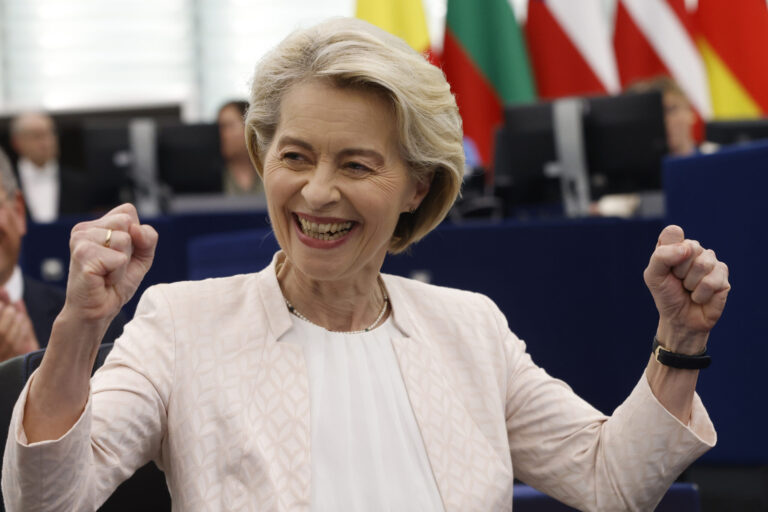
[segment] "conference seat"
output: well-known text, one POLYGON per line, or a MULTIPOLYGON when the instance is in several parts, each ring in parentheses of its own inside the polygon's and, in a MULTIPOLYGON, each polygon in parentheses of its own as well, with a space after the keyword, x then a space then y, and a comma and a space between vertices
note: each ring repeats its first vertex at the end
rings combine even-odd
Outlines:
POLYGON ((193 238, 188 242, 187 251, 187 265, 188 273, 187 278, 191 280, 228 276, 259 271, 270 263, 274 254, 279 248, 271 228, 258 228, 222 234, 206 235, 193 238))
MULTIPOLYGON (((171 510, 171 503, 164 475, 152 461, 135 472, 133 476, 121 484, 99 510, 105 512, 126 512, 140 510, 144 512, 165 512, 171 510)), ((11 417, 14 405, 26 382, 33 371, 38 368, 45 352, 45 348, 4 361, 0 365, 0 460, 4 452, 11 417)), ((93 371, 99 368, 112 348, 113 344, 102 344, 99 348, 93 371)), ((0 494, 0 512, 5 512, 4 503, 0 494)))

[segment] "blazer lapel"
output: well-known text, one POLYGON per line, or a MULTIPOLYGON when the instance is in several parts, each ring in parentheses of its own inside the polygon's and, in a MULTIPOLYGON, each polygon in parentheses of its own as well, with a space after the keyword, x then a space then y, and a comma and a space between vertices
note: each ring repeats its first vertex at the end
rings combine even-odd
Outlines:
POLYGON ((503 464, 499 454, 493 448, 480 430, 455 391, 449 375, 449 368, 434 345, 437 340, 429 340, 417 333, 410 312, 418 310, 400 290, 395 282, 385 280, 387 291, 391 298, 395 323, 407 336, 393 340, 393 345, 400 367, 404 382, 446 512, 453 512, 510 510, 512 501, 511 470, 503 464))
POLYGON ((301 349, 295 346, 279 342, 280 338, 292 325, 275 273, 275 263, 283 254, 277 252, 270 266, 260 273, 259 289, 263 310, 267 313, 268 329, 254 388, 259 420, 258 442, 266 457, 270 462, 269 477, 276 492, 270 496, 263 496, 261 501, 266 504, 277 497, 279 504, 278 510, 309 510, 311 495, 310 432, 310 407, 308 377, 305 361, 301 349))

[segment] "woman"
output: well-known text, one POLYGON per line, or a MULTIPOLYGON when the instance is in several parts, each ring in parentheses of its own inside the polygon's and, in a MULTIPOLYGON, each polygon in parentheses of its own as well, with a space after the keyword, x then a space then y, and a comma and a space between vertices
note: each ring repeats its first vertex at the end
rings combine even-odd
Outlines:
MULTIPOLYGON (((45 359, 17 403, 4 464, 3 489, 11 510, 36 508, 91 509, 131 472, 152 458, 165 471, 175 510, 510 510, 514 475, 574 506, 590 510, 651 510, 680 471, 715 442, 715 432, 694 390, 698 372, 661 365, 654 357, 627 401, 609 419, 578 398, 568 387, 536 367, 491 300, 477 294, 441 288, 378 273, 386 253, 402 251, 438 224, 457 195, 463 163, 459 113, 441 72, 397 39, 359 20, 334 20, 291 35, 260 63, 254 78, 246 134, 253 162, 264 179, 272 225, 282 250, 260 274, 153 287, 143 297, 134 318, 89 387, 89 372, 104 325, 133 293, 152 260, 157 234, 126 204, 99 220, 78 225, 72 235, 72 259, 66 304, 56 323, 45 359), (47 482, 48 495, 38 494, 40 478, 47 482)), ((661 314, 656 336, 668 350, 684 354, 699 354, 724 305, 728 287, 726 267, 675 227, 664 229, 644 275, 661 314)))
POLYGON ((225 166, 223 178, 223 192, 228 195, 252 195, 263 196, 263 185, 250 159, 244 138, 245 129, 244 118, 247 112, 248 103, 244 101, 233 100, 227 102, 221 106, 218 112, 217 119, 219 130, 221 152, 225 162, 225 166))

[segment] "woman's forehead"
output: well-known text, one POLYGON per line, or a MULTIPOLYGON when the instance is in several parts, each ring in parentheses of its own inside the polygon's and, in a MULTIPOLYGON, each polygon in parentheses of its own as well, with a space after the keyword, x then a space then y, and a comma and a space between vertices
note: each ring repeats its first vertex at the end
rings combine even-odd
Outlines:
POLYGON ((356 88, 341 88, 322 82, 309 82, 292 87, 285 95, 281 103, 280 114, 276 135, 278 141, 287 138, 300 140, 312 145, 318 144, 321 140, 332 141, 336 144, 357 146, 363 143, 383 148, 397 143, 397 133, 396 120, 388 103, 380 94, 356 88))

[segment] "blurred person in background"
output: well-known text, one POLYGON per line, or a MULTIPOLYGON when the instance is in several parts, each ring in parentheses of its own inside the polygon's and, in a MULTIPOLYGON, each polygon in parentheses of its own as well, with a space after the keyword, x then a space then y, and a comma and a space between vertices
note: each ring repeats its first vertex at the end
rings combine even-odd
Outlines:
POLYGON ((261 180, 251 162, 245 141, 245 127, 244 118, 249 104, 245 101, 234 100, 226 103, 219 110, 217 120, 219 128, 221 152, 225 162, 225 166, 223 178, 223 192, 227 195, 264 195, 264 188, 261 180))
POLYGON ((697 148, 693 130, 696 120, 696 115, 685 93, 675 80, 667 76, 661 76, 648 80, 637 82, 628 88, 628 92, 642 93, 647 92, 660 92, 662 96, 668 151, 670 156, 688 156, 696 152, 697 148))
MULTIPOLYGON (((0 149, 0 361, 36 350, 47 345, 51 334, 52 324, 65 302, 65 294, 62 289, 33 279, 23 274, 18 263, 22 238, 26 233, 27 223, 24 200, 10 162, 4 152, 0 149)), ((112 342, 122 332, 122 328, 126 321, 125 317, 121 312, 108 329, 104 342, 112 342)))
MULTIPOLYGON (((690 156, 698 151, 693 129, 696 122, 696 115, 685 93, 675 80, 668 76, 660 76, 655 78, 636 82, 628 88, 626 92, 637 93, 658 92, 662 94, 662 98, 668 155, 673 156, 690 156)), ((592 205, 592 213, 602 216, 623 217, 631 217, 637 214, 641 206, 642 198, 637 194, 609 194, 602 197, 592 205)))
POLYGON ((59 165, 59 143, 54 121, 49 115, 39 112, 27 112, 19 115, 11 121, 11 145, 18 155, 17 172, 31 220, 40 223, 52 222, 58 219, 61 215, 83 213, 89 210, 87 180, 76 171, 59 165))

